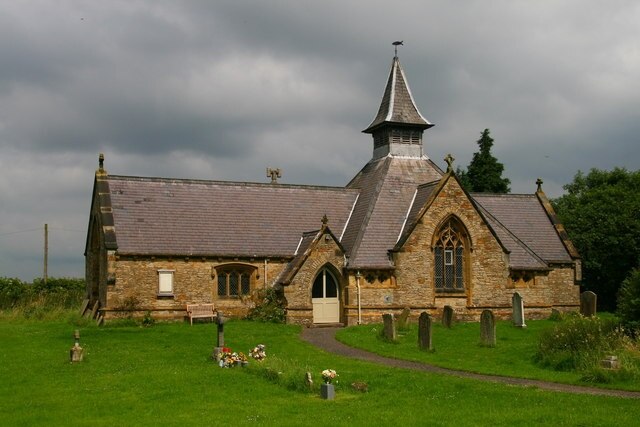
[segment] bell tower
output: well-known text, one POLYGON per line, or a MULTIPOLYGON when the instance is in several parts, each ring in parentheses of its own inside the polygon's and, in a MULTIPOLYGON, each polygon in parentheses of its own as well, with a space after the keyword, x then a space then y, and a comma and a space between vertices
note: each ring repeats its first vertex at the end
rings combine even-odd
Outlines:
POLYGON ((416 105, 397 55, 397 46, 403 42, 395 42, 396 54, 393 59, 390 72, 378 113, 372 122, 363 132, 371 134, 374 140, 373 159, 389 156, 417 158, 424 158, 423 147, 423 131, 433 126, 419 111, 416 105))

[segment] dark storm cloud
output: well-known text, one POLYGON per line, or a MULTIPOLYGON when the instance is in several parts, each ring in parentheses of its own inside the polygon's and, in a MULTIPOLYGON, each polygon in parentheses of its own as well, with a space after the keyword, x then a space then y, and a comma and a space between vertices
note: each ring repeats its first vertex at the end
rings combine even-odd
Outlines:
POLYGON ((537 178, 542 176, 546 193, 556 197, 579 169, 623 167, 639 168, 640 54, 640 6, 632 2, 601 2, 451 1, 248 2, 228 1, 5 2, 0 13, 0 213, 0 275, 37 276, 42 237, 39 228, 47 221, 55 232, 52 274, 82 275, 84 240, 92 181, 99 151, 105 153, 109 173, 265 182, 265 166, 283 168, 283 182, 342 186, 370 159, 371 136, 360 134, 377 112, 393 53, 391 41, 405 40, 399 54, 417 104, 424 116, 437 125, 425 134, 425 152, 438 163, 450 151, 464 168, 469 162, 481 131, 489 127, 495 140, 494 154, 503 162, 514 192, 532 192, 537 178))

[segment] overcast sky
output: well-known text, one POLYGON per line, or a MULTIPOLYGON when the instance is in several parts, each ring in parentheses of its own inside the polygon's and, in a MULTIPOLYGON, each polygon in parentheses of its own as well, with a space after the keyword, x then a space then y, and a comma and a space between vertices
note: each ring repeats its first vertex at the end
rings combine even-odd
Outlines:
POLYGON ((84 247, 94 173, 100 151, 106 155, 105 167, 110 174, 267 182, 265 167, 283 168, 282 183, 344 186, 372 156, 372 137, 362 133, 376 114, 393 56, 392 41, 405 40, 398 53, 420 111, 435 127, 425 132, 425 153, 444 168, 443 157, 451 151, 459 166, 467 167, 482 129, 489 128, 495 141, 493 153, 504 165, 514 193, 532 193, 539 176, 549 197, 558 197, 577 171, 619 166, 634 170, 640 167, 640 2, 634 1, 316 1, 26 1, 0 0, 0 275, 30 280, 42 274, 43 224, 49 223, 49 276, 84 276, 84 247))

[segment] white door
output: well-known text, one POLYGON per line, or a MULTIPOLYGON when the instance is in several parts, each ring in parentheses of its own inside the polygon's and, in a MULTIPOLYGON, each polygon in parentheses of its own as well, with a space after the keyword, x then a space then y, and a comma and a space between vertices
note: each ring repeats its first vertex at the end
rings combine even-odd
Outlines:
POLYGON ((324 267, 315 279, 312 290, 313 319, 314 323, 338 323, 340 320, 340 308, 338 282, 330 271, 324 267))

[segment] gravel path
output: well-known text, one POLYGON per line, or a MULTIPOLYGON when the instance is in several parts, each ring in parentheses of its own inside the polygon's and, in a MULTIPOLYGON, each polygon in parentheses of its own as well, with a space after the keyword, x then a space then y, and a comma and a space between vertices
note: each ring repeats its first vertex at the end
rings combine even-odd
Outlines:
POLYGON ((640 392, 617 390, 613 390, 564 384, 535 380, 501 376, 488 375, 450 369, 435 366, 422 363, 384 357, 367 351, 350 347, 336 340, 335 335, 338 328, 304 328, 301 335, 304 340, 328 352, 347 357, 364 361, 376 363, 388 366, 449 375, 465 378, 469 378, 483 381, 528 387, 535 387, 546 390, 571 393, 597 395, 640 399, 640 392))

